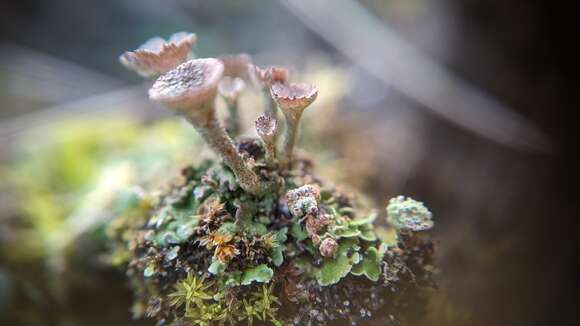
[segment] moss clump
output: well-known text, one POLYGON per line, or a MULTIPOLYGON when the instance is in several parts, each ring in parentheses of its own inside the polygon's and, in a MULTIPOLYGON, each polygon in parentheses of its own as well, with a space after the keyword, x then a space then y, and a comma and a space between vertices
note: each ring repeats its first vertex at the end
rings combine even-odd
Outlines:
MULTIPOLYGON (((378 239, 373 224, 379 213, 361 204, 357 195, 344 193, 315 175, 312 161, 305 157, 290 153, 277 154, 271 141, 276 130, 258 130, 261 139, 247 139, 231 140, 220 126, 203 126, 221 141, 207 140, 219 155, 228 159, 209 159, 198 165, 186 166, 161 189, 152 189, 136 199, 142 201, 128 205, 110 225, 108 231, 116 264, 125 268, 135 290, 135 317, 153 317, 162 325, 276 324, 315 325, 354 323, 375 320, 384 325, 403 318, 406 307, 421 304, 416 295, 422 286, 431 285, 433 244, 422 232, 432 226, 431 215, 422 214, 423 228, 411 227, 404 223, 415 209, 397 209, 398 202, 389 205, 389 221, 394 221, 397 240, 389 244, 378 239), (243 174, 257 176, 258 183, 246 184, 235 176, 243 174)), ((311 86, 287 86, 286 77, 266 70, 248 69, 261 72, 252 77, 261 81, 260 90, 276 82, 278 91, 275 98, 288 116, 294 108, 300 111, 289 128, 297 128, 300 113, 316 98, 317 90, 311 86)), ((192 115, 191 110, 214 110, 205 92, 202 105, 196 102, 188 111, 183 109, 184 103, 195 101, 180 93, 178 109, 199 128, 201 112, 192 115)), ((182 93, 193 94, 199 91, 196 87, 212 88, 201 81, 182 93)), ((185 66, 210 69, 192 60, 185 66)), ((294 130, 286 137, 296 137, 294 130)), ((285 146, 284 150, 292 150, 293 146, 285 146)), ((208 122, 219 123, 211 118, 208 122)))

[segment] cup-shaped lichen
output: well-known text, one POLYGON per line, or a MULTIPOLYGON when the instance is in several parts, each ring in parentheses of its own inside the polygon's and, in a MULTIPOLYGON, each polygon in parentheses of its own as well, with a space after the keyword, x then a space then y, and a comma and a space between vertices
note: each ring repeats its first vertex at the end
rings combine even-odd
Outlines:
POLYGON ((254 65, 250 65, 248 71, 250 78, 256 87, 261 90, 263 100, 264 114, 277 120, 277 107, 275 102, 270 93, 270 88, 273 84, 278 83, 286 84, 289 73, 287 69, 279 67, 275 67, 261 68, 254 65))
POLYGON ((271 88, 271 92, 272 96, 284 114, 286 121, 286 130, 283 148, 283 161, 284 165, 290 164, 292 159, 296 140, 299 129, 299 123, 304 110, 315 100, 318 94, 318 89, 312 85, 306 84, 292 84, 274 83, 271 88))
POLYGON ((215 99, 217 86, 223 74, 224 67, 221 61, 211 58, 191 60, 166 73, 158 78, 150 89, 149 94, 150 99, 161 103, 170 108, 183 114, 202 136, 209 145, 221 156, 224 161, 233 171, 238 179, 241 186, 247 191, 256 194, 263 190, 258 176, 254 173, 234 146, 233 142, 217 119, 215 109, 215 99))
POLYGON ((222 61, 224 65, 224 76, 235 77, 247 80, 249 79, 249 70, 252 65, 252 59, 248 54, 244 53, 238 54, 230 54, 219 56, 218 59, 222 61))
POLYGON ((128 51, 122 54, 119 59, 121 63, 131 70, 133 70, 143 77, 149 78, 156 77, 176 67, 187 59, 191 49, 192 45, 196 42, 197 38, 195 34, 191 33, 180 32, 174 34, 166 41, 159 37, 154 37, 143 44, 139 49, 132 51, 128 51))
POLYGON ((149 90, 149 97, 184 115, 224 162, 209 160, 182 168, 178 176, 161 189, 150 189, 142 200, 148 200, 146 205, 137 204, 125 209, 108 229, 115 252, 116 262, 126 268, 136 292, 134 312, 138 316, 154 317, 162 324, 174 325, 255 324, 332 325, 374 319, 381 325, 390 325, 404 318, 404 307, 422 304, 419 300, 422 289, 431 283, 433 245, 424 231, 433 226, 431 213, 419 202, 397 197, 388 206, 388 220, 396 237, 380 238, 373 224, 378 215, 376 211, 362 204, 357 194, 344 193, 316 175, 311 159, 293 153, 302 112, 317 98, 318 90, 312 85, 287 83, 287 70, 279 68, 261 69, 251 65, 247 56, 224 57, 225 64, 217 59, 199 59, 188 61, 160 76, 149 90), (265 112, 254 122, 259 139, 243 139, 236 142, 228 135, 216 117, 215 98, 218 92, 238 113, 237 101, 242 81, 245 66, 251 66, 248 74, 267 98, 265 112), (284 112, 286 132, 281 156, 276 153, 276 135, 279 129, 276 117, 276 105, 284 112), (225 68, 229 77, 223 78, 225 68))

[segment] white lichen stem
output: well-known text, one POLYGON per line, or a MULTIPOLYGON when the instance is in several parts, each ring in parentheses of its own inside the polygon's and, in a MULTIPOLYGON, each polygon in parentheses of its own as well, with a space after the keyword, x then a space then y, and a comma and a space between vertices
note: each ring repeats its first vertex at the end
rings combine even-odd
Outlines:
POLYGON ((277 121, 278 121, 278 107, 275 100, 271 96, 269 88, 265 88, 262 92, 263 112, 264 115, 272 118, 277 121))
POLYGON ((294 149, 298 133, 299 128, 300 116, 296 118, 286 115, 286 126, 284 139, 283 143, 282 160, 282 165, 287 167, 291 164, 293 157, 294 149))
POLYGON ((303 111, 316 99, 318 92, 317 88, 311 85, 305 84, 292 84, 274 83, 270 90, 272 97, 276 102, 285 116, 286 124, 285 136, 284 140, 282 156, 282 166, 290 169, 294 153, 294 149, 299 129, 299 124, 303 111))

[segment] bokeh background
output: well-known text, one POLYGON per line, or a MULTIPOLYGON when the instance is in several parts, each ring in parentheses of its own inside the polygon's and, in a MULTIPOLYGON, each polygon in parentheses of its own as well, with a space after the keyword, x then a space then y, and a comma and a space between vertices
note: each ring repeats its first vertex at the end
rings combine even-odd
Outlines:
POLYGON ((579 9, 574 2, 450 0, 270 1, 246 0, 128 0, 74 1, 10 0, 0 3, 0 165, 0 322, 15 325, 129 325, 131 295, 120 274, 89 257, 102 248, 81 236, 75 244, 76 256, 68 265, 82 266, 63 295, 54 274, 59 257, 29 254, 45 243, 30 244, 20 231, 60 229, 60 222, 31 220, 29 216, 64 216, 99 178, 96 170, 116 156, 147 146, 161 134, 172 139, 188 133, 170 134, 155 122, 168 116, 146 101, 144 82, 118 64, 118 55, 155 35, 166 36, 182 30, 195 32, 200 38, 193 51, 200 57, 243 52, 250 53, 258 65, 276 64, 290 67, 296 78, 319 84, 323 101, 312 109, 303 134, 304 147, 328 160, 327 175, 369 195, 380 206, 390 197, 402 193, 424 201, 435 213, 440 289, 417 323, 428 325, 572 325, 578 323, 580 275, 578 196, 577 127, 574 112, 578 107, 579 9), (49 203, 37 204, 32 212, 21 207, 29 197, 21 189, 37 194, 66 193, 49 203), (38 173, 51 185, 39 190, 34 180, 19 182, 38 173), (57 152, 49 146, 55 140, 66 145, 57 152), (62 211, 54 212, 54 201, 62 203, 62 211), (70 161, 81 167, 71 173, 70 161))

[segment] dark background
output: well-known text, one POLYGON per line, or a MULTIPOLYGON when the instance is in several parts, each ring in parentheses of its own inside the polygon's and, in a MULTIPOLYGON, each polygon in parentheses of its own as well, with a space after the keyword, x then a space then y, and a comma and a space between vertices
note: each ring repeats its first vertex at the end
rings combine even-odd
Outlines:
MULTIPOLYGON (((406 193, 425 200, 437 215, 437 238, 440 243, 441 285, 456 308, 470 312, 470 325, 570 325, 578 323, 580 280, 580 215, 577 208, 579 130, 575 113, 579 106, 579 9, 573 1, 474 0, 392 1, 359 1, 404 38, 459 76, 505 103, 548 136, 551 146, 544 152, 525 151, 501 146, 448 123, 397 91, 390 92, 378 102, 359 104, 361 116, 372 121, 380 140, 381 131, 394 113, 383 108, 395 106, 406 108, 420 117, 421 152, 405 182, 393 184, 387 172, 378 172, 365 187, 367 192, 384 195, 406 193)), ((119 54, 138 45, 152 35, 168 35, 177 30, 192 30, 202 37, 195 52, 203 56, 244 51, 254 55, 259 63, 283 63, 300 61, 300 53, 319 51, 326 53, 338 65, 349 61, 276 1, 124 1, 19 0, 0 3, 0 120, 4 126, 14 118, 63 102, 110 91, 140 82, 134 75, 123 70, 115 59, 119 54), (22 81, 26 90, 15 91, 5 85, 16 80, 22 81), (43 68, 29 65, 35 58, 47 64, 43 68)), ((379 156, 376 165, 388 164, 390 159, 379 156)), ((362 74, 361 80, 372 81, 372 77, 362 74)))

